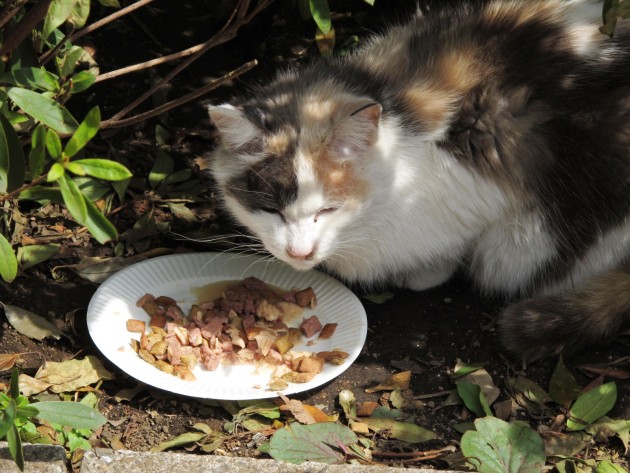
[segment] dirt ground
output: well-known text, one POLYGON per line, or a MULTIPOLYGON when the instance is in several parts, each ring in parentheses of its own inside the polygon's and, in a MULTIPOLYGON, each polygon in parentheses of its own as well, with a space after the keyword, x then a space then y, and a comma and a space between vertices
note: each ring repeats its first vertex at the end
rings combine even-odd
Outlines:
MULTIPOLYGON (((361 355, 341 376, 318 389, 293 396, 307 404, 322 405, 327 413, 340 412, 337 397, 341 389, 351 389, 359 400, 379 401, 382 393, 366 394, 364 390, 400 370, 412 371, 411 390, 417 400, 410 412, 420 425, 435 432, 439 438, 420 448, 427 449, 455 443, 462 437, 453 426, 469 419, 461 406, 442 406, 446 393, 455 387, 450 376, 457 361, 483 363, 502 393, 499 401, 508 399, 507 378, 521 373, 546 388, 557 359, 541 361, 524 367, 500 349, 494 325, 502 303, 479 296, 462 277, 445 285, 425 292, 394 291, 392 297, 382 303, 370 302, 360 290, 355 291, 365 306, 369 323, 368 339, 361 355)), ((98 356, 117 377, 99 386, 100 410, 109 419, 95 443, 102 446, 143 451, 188 430, 198 421, 220 431, 232 415, 219 406, 141 386, 107 361, 92 344, 85 323, 86 308, 97 286, 81 279, 71 270, 64 268, 51 277, 52 266, 75 263, 83 256, 112 256, 113 250, 89 242, 67 248, 61 259, 28 270, 12 284, 0 283, 0 301, 46 316, 66 334, 59 340, 35 341, 16 332, 0 311, 0 353, 31 353, 22 357, 21 370, 32 375, 43 361, 59 361, 91 354, 98 356)), ((216 102, 271 74, 277 68, 315 54, 310 23, 283 16, 286 12, 277 5, 261 16, 234 41, 210 53, 201 64, 195 64, 168 89, 169 96, 178 96, 197 87, 211 76, 217 76, 256 56, 262 65, 251 74, 210 96, 216 102)), ((99 62, 104 71, 146 59, 148 52, 172 52, 205 39, 210 29, 219 23, 192 12, 187 1, 171 11, 165 2, 157 2, 155 6, 114 27, 119 34, 113 44, 99 44, 100 35, 93 35, 99 62), (159 28, 165 17, 182 28, 159 28), (124 63, 118 53, 125 51, 124 63)), ((340 37, 363 33, 409 13, 409 2, 391 2, 389 7, 371 11, 358 0, 352 4, 353 17, 338 16, 340 37)), ((97 85, 86 107, 99 103, 106 118, 145 89, 152 77, 144 73, 97 85)), ((141 172, 152 159, 155 147, 152 132, 155 121, 117 134, 107 134, 101 145, 119 147, 132 162, 132 168, 141 172)), ((179 149, 182 167, 192 162, 198 149, 211 144, 194 138, 196 131, 210 129, 199 102, 172 112, 168 121, 174 134, 186 131, 188 137, 179 149)), ((630 370, 628 337, 607 347, 587 351, 564 361, 583 387, 596 376, 579 367, 605 364, 625 358, 618 368, 630 370)), ((234 435, 215 453, 224 455, 261 456, 251 443, 251 434, 234 435)), ((213 250, 212 246, 182 242, 169 233, 155 236, 150 245, 186 251, 213 250)), ((618 401, 610 416, 630 419, 630 382, 616 379, 619 391, 618 401)), ((198 235, 223 229, 227 222, 212 210, 213 219, 194 228, 174 226, 170 229, 198 235)), ((132 225, 142 210, 142 205, 132 205, 113 220, 121 233, 132 225)), ((443 461, 433 461, 424 466, 446 467, 443 461)), ((551 423, 551 418, 535 419, 535 425, 551 423)), ((156 217, 169 220, 169 213, 157 213, 156 217)), ((392 450, 408 448, 394 442, 392 450)), ((522 410, 514 415, 530 420, 522 410)), ((6 371, 0 378, 6 381, 6 371)))

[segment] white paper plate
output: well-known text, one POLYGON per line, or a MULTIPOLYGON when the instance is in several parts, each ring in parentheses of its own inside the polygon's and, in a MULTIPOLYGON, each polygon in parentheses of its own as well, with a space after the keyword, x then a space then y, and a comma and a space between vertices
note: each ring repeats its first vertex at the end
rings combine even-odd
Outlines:
MULTIPOLYGON (((133 377, 149 385, 172 392, 200 398, 231 400, 260 399, 277 396, 276 392, 267 391, 271 370, 255 369, 253 365, 239 365, 221 366, 215 371, 208 371, 199 366, 193 371, 196 381, 185 381, 161 371, 139 358, 130 345, 130 338, 139 339, 139 334, 127 332, 126 321, 131 318, 149 321, 149 317, 142 308, 136 307, 136 301, 145 293, 168 296, 177 300, 184 312, 188 311, 192 303, 199 302, 194 291, 211 283, 254 276, 274 286, 285 289, 313 287, 318 300, 316 309, 305 312, 305 317, 315 313, 322 323, 335 322, 339 325, 329 340, 316 340, 314 346, 298 345, 293 350, 323 351, 341 349, 350 355, 340 366, 325 364, 324 370, 308 383, 290 385, 282 392, 288 394, 309 390, 330 381, 347 369, 360 353, 367 335, 367 321, 364 309, 357 297, 338 281, 316 271, 297 272, 282 263, 265 261, 259 257, 227 253, 191 253, 159 257, 139 263, 118 272, 104 282, 95 293, 88 307, 87 318, 89 332, 96 345, 109 360, 133 377)), ((301 318, 293 323, 299 325, 301 318)))

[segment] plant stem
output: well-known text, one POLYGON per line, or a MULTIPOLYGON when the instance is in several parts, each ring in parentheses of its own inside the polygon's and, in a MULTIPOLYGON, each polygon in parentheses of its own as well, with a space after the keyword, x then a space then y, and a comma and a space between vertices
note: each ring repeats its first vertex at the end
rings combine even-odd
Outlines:
POLYGON ((25 15, 18 23, 10 25, 3 33, 4 42, 0 48, 0 58, 6 60, 11 54, 31 33, 34 28, 45 18, 50 4, 52 0, 39 0, 25 15))
POLYGON ((3 9, 0 13, 0 28, 4 27, 13 17, 17 14, 24 4, 26 4, 28 0, 18 0, 13 7, 11 7, 12 3, 11 1, 7 1, 3 9))
POLYGON ((201 43, 199 44, 178 52, 169 55, 128 66, 99 75, 95 82, 99 82, 111 79, 119 76, 138 71, 188 56, 197 52, 203 47, 205 43, 201 43))
POLYGON ((87 34, 105 25, 154 1, 155 0, 139 0, 139 1, 119 10, 114 13, 95 22, 77 31, 73 30, 66 34, 64 38, 58 43, 56 47, 48 51, 40 56, 39 61, 44 66, 51 58, 55 56, 61 47, 68 41, 73 42, 87 34))
POLYGON ((70 41, 74 43, 77 40, 87 34, 111 22, 136 10, 154 1, 155 0, 140 0, 130 5, 119 10, 77 31, 70 36, 70 41))
POLYGON ((41 183, 47 178, 47 173, 42 175, 41 175, 35 179, 28 183, 26 183, 14 190, 7 194, 0 196, 0 203, 5 201, 13 198, 19 195, 23 191, 41 183))
POLYGON ((247 23, 263 9, 270 5, 273 0, 261 0, 253 10, 247 15, 250 3, 250 0, 239 0, 230 17, 222 28, 200 47, 198 51, 176 67, 160 81, 143 94, 106 121, 110 123, 116 122, 120 122, 121 119, 167 84, 178 74, 210 49, 235 37, 240 27, 247 23))
POLYGON ((225 82, 230 80, 248 71, 257 65, 257 61, 253 60, 244 64, 238 68, 226 74, 220 78, 214 80, 205 86, 179 98, 166 103, 150 111, 136 115, 126 119, 114 120, 114 118, 101 122, 100 129, 107 129, 128 126, 155 116, 159 115, 193 100, 212 90, 225 82))

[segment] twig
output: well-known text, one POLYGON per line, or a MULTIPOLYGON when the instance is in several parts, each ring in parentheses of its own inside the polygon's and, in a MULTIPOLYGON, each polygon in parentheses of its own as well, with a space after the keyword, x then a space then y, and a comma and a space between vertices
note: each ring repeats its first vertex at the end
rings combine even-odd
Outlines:
POLYGON ((45 17, 49 6, 52 0, 39 0, 25 15, 19 22, 10 26, 4 31, 3 36, 5 41, 0 48, 0 58, 5 59, 30 35, 32 31, 45 17))
POLYGON ((64 38, 60 41, 57 44, 53 49, 49 50, 43 54, 39 57, 39 61, 41 65, 46 65, 57 53, 66 43, 70 36, 75 31, 73 26, 70 32, 66 34, 64 38))
POLYGON ((445 447, 445 448, 434 450, 422 451, 398 452, 381 452, 375 451, 371 452, 372 456, 395 458, 422 457, 432 456, 434 455, 448 453, 452 452, 452 447, 445 447))
POLYGON ((107 129, 128 126, 155 116, 159 115, 184 104, 197 98, 212 90, 225 82, 230 80, 248 71, 257 65, 257 60, 252 60, 219 78, 214 80, 205 86, 179 98, 166 103, 150 111, 136 115, 127 119, 115 120, 112 118, 108 120, 101 122, 100 129, 107 129))
POLYGON ((246 13, 249 8, 250 0, 240 0, 230 17, 222 28, 214 36, 204 43, 198 51, 176 67, 168 74, 147 91, 108 120, 108 122, 120 121, 125 116, 173 79, 178 74, 214 46, 221 44, 235 37, 240 27, 247 23, 264 8, 271 4, 273 0, 261 0, 248 16, 246 13), (234 23, 235 18, 238 20, 234 23))
POLYGON ((16 189, 7 194, 0 196, 0 202, 3 202, 7 200, 11 199, 15 197, 25 190, 35 186, 42 182, 47 178, 47 174, 45 174, 40 176, 28 183, 24 184, 16 189))
POLYGON ((3 9, 0 13, 0 28, 4 27, 13 17, 17 14, 24 4, 26 4, 28 0, 20 0, 16 2, 12 9, 11 6, 12 2, 8 0, 5 5, 3 9))
POLYGON ((99 82, 111 79, 119 76, 138 71, 188 56, 195 53, 201 49, 202 49, 205 43, 201 43, 199 44, 178 52, 165 56, 122 68, 99 75, 95 82, 99 82))
POLYGON ((68 41, 73 42, 85 35, 121 17, 138 9, 145 5, 154 1, 155 0, 141 0, 139 1, 119 10, 112 14, 105 17, 82 29, 77 31, 73 28, 53 49, 48 51, 40 56, 39 61, 44 66, 51 58, 55 56, 61 47, 68 41))
POLYGON ((74 42, 85 35, 117 19, 142 7, 154 1, 155 0, 140 0, 126 7, 122 8, 114 13, 103 18, 77 31, 70 37, 70 41, 74 42))

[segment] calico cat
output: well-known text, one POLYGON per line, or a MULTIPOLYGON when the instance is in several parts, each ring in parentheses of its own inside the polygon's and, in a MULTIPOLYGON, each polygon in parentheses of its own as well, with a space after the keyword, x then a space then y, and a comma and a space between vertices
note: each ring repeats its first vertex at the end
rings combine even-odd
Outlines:
POLYGON ((254 90, 251 97, 209 108, 210 117, 220 133, 220 143, 209 164, 227 210, 256 236, 270 254, 301 271, 319 266, 345 280, 370 284, 383 282, 420 291, 441 284, 457 271, 465 271, 482 291, 521 299, 504 309, 498 324, 505 347, 528 360, 611 340, 630 320, 630 36, 620 29, 612 39, 599 32, 602 5, 589 1, 532 0, 490 1, 444 7, 390 29, 349 56, 317 61, 302 69, 283 72, 272 83, 254 90))

